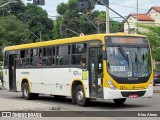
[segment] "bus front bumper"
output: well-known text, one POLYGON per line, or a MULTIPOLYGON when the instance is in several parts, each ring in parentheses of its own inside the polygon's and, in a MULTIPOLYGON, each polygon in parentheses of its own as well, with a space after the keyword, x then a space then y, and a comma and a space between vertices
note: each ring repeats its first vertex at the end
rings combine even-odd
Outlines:
POLYGON ((104 92, 104 99, 112 99, 127 98, 131 98, 129 97, 133 94, 137 95, 137 97, 146 97, 147 98, 152 97, 153 93, 153 87, 150 87, 150 88, 139 90, 120 90, 114 89, 116 90, 109 88, 103 88, 104 92))

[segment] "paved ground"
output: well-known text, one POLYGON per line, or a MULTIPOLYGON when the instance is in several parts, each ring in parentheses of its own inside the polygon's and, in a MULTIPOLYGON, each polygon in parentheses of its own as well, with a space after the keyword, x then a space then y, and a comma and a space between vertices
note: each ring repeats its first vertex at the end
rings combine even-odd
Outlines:
MULTIPOLYGON (((1 91, 0 89, 1 94, 2 93, 1 95, 5 96, 5 93, 7 96, 7 94, 14 95, 12 96, 13 98, 15 97, 19 97, 20 100, 14 99, 9 99, 8 97, 8 100, 6 96, 6 98, 2 97, 0 97, 0 111, 15 111, 13 110, 20 111, 50 111, 55 110, 68 111, 68 110, 64 108, 60 108, 60 106, 56 104, 54 106, 53 104, 51 105, 40 102, 35 103, 36 99, 35 101, 30 101, 24 100, 18 93, 18 96, 14 96, 15 95, 14 94, 10 94, 8 90, 7 92, 3 87, 1 91), (3 93, 1 92, 6 91, 3 93), (9 106, 11 107, 8 107, 9 106)), ((160 93, 160 83, 158 86, 158 83, 155 87, 154 85, 154 93, 160 93)))
POLYGON ((25 100, 23 101, 24 100, 18 101, 13 99, 12 101, 12 99, 8 99, 2 98, 0 96, 0 111, 5 111, 3 110, 8 111, 16 111, 14 110, 19 111, 41 111, 56 110, 60 110, 60 107, 55 105, 49 105, 41 103, 38 103, 36 104, 30 101, 25 100), (10 106, 12 107, 9 107, 10 106))
POLYGON ((154 87, 154 93, 160 93, 160 84, 156 84, 154 87))
MULTIPOLYGON (((139 99, 138 102, 135 100, 128 100, 126 104, 126 105, 118 107, 115 106, 111 103, 113 102, 93 102, 93 106, 88 107, 84 108, 74 105, 70 103, 70 99, 65 99, 64 101, 60 100, 61 101, 56 101, 49 97, 42 97, 38 100, 36 100, 29 101, 22 99, 21 94, 21 93, 10 92, 5 90, 5 89, 0 90, 0 111, 25 111, 71 111, 78 110, 82 111, 89 110, 99 111, 108 110, 113 110, 128 111, 128 109, 133 111, 134 110, 148 110, 153 111, 160 110, 158 102, 159 104, 160 89, 160 85, 156 85, 154 88, 154 92, 159 92, 154 95, 152 99, 143 99, 145 100, 139 99), (133 101, 133 105, 132 103, 133 101)), ((116 117, 117 118, 111 117, 84 117, 78 118, 80 117, 75 118, 71 117, 58 117, 50 118, 52 117, 48 118, 37 118, 37 120, 54 120, 52 119, 61 120, 76 120, 74 119, 81 120, 106 120, 132 120, 136 119, 141 120, 149 120, 152 118, 144 118, 146 117, 138 118, 134 118, 136 117, 130 118, 126 117, 124 118, 116 117)), ((0 118, 0 120, 10 120, 7 118, 0 118)), ((35 118, 27 118, 27 120, 35 120, 35 118)), ((16 118, 16 120, 20 120, 23 118, 16 118)), ((153 118, 151 119, 158 120, 158 118, 157 118, 153 118)), ((14 119, 15 120, 15 118, 11 118, 9 119, 14 119)))

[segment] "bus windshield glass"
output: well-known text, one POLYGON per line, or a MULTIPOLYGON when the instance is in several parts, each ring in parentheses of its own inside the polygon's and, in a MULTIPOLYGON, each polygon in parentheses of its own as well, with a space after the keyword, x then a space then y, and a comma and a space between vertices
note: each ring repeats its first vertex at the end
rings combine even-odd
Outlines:
POLYGON ((124 46, 123 44, 119 45, 115 45, 115 47, 113 44, 110 46, 107 45, 107 66, 108 72, 112 75, 116 77, 148 77, 151 73, 151 64, 150 55, 150 51, 149 47, 143 46, 144 45, 139 46, 138 44, 136 47, 136 44, 132 45, 130 44, 132 42, 129 42, 129 43, 128 45, 124 43, 124 46))

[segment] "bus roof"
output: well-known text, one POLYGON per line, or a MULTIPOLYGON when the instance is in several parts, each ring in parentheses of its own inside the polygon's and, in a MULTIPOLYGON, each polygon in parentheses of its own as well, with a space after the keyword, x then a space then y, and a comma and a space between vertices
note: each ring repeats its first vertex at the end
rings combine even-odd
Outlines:
POLYGON ((145 37, 147 36, 139 35, 132 34, 118 33, 111 33, 109 34, 97 34, 82 36, 67 38, 53 40, 45 41, 40 42, 32 43, 25 44, 12 46, 6 47, 4 49, 5 51, 16 50, 22 49, 33 48, 47 46, 54 45, 58 45, 77 42, 87 41, 94 40, 99 40, 97 39, 103 40, 105 36, 131 36, 135 37, 133 36, 138 37, 145 37))

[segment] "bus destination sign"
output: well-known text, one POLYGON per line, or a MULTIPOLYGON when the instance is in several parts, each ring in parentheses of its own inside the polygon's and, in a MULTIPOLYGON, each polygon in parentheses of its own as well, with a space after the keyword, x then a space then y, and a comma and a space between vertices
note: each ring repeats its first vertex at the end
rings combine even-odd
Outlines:
POLYGON ((125 44, 134 45, 138 44, 143 45, 148 45, 148 42, 146 38, 140 37, 126 37, 122 36, 124 37, 121 36, 117 37, 119 36, 115 37, 110 37, 110 39, 106 40, 106 43, 109 44, 125 44))

